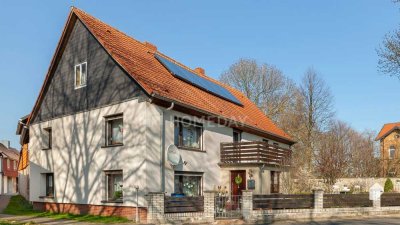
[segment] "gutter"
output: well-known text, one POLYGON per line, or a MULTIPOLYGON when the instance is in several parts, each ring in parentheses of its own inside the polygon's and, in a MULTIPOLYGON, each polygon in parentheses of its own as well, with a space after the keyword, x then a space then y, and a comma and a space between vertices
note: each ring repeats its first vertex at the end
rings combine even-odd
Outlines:
MULTIPOLYGON (((161 128, 160 135, 160 139, 161 143, 160 154, 161 162, 160 166, 161 174, 161 192, 165 192, 165 151, 166 153, 165 144, 165 111, 162 107, 161 109, 160 116, 161 123, 160 124, 160 130, 161 128)), ((171 104, 166 110, 168 111, 172 110, 175 105, 174 101, 173 103, 172 101, 171 104)), ((153 97, 156 95, 154 94, 150 95, 153 97)), ((152 103, 152 99, 150 99, 150 103, 152 103)))
POLYGON ((156 98, 165 101, 170 102, 175 104, 173 105, 178 105, 194 110, 207 115, 212 116, 216 118, 220 118, 225 120, 230 123, 234 123, 239 124, 242 126, 268 135, 277 137, 290 143, 291 143, 290 146, 296 143, 296 142, 285 137, 266 131, 237 121, 215 114, 206 111, 189 105, 182 103, 178 102, 175 100, 165 97, 153 92, 151 96, 152 98, 156 98))

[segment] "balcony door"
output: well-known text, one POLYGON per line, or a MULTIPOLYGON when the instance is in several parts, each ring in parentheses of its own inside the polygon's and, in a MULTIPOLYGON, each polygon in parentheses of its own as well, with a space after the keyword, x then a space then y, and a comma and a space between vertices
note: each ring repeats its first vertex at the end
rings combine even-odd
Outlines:
POLYGON ((280 172, 278 171, 271 171, 271 193, 278 193, 280 192, 279 188, 280 184, 280 172))
POLYGON ((240 142, 241 140, 241 131, 237 130, 233 130, 233 142, 240 142))
POLYGON ((233 196, 242 195, 242 191, 246 189, 246 171, 244 170, 234 170, 236 171, 231 171, 231 193, 233 196))

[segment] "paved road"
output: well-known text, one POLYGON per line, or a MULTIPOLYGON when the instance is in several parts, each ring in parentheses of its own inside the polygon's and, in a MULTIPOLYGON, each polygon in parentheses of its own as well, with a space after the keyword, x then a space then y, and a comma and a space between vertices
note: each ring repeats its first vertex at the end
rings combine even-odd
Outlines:
POLYGON ((0 213, 3 212, 3 211, 7 206, 10 200, 11 196, 5 195, 0 195, 0 213))
POLYGON ((363 217, 348 219, 333 219, 329 220, 309 221, 280 221, 269 223, 262 223, 250 224, 245 222, 241 220, 220 220, 215 222, 214 225, 259 225, 263 224, 272 225, 382 225, 393 225, 397 224, 400 225, 400 215, 394 215, 392 216, 385 216, 367 217, 363 217))
POLYGON ((400 217, 398 216, 394 216, 392 217, 380 217, 374 218, 368 217, 370 218, 349 219, 343 219, 319 221, 303 222, 305 221, 285 221, 271 223, 274 225, 295 225, 293 224, 300 225, 348 225, 346 224, 353 225, 393 225, 398 224, 400 225, 400 217))
MULTIPOLYGON (((356 219, 336 219, 320 221, 281 221, 270 223, 264 223, 271 225, 400 225, 400 215, 396 216, 376 217, 363 217, 356 219)), ((89 223, 81 222, 70 220, 57 220, 49 218, 41 217, 40 218, 28 216, 14 216, 10 215, 0 214, 0 220, 12 221, 23 222, 27 223, 30 222, 35 222, 35 224, 54 225, 69 225, 67 224, 76 225, 103 225, 98 223, 89 223)), ((254 224, 249 224, 241 220, 220 220, 213 223, 213 225, 256 225, 254 224)), ((132 223, 124 223, 120 225, 134 225, 133 221, 132 223)), ((257 225, 264 224, 262 223, 257 223, 257 225)), ((204 223, 201 225, 205 225, 204 223)))

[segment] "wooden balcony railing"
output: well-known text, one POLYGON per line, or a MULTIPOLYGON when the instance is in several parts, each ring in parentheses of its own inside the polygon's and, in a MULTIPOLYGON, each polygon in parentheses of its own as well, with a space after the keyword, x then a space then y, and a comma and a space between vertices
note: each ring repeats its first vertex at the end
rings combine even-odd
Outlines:
POLYGON ((247 164, 260 163, 269 165, 280 166, 290 166, 291 150, 278 147, 274 145, 270 145, 265 142, 234 142, 232 143, 221 143, 220 149, 221 159, 221 164, 225 165, 234 164, 247 164))

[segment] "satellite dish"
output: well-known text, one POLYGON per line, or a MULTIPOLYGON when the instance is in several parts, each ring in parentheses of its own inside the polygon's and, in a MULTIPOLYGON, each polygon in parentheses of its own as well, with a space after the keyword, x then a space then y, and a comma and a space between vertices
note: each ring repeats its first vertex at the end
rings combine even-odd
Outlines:
POLYGON ((167 152, 167 159, 169 163, 173 166, 179 165, 181 160, 181 156, 178 148, 173 144, 172 144, 168 147, 167 152))

